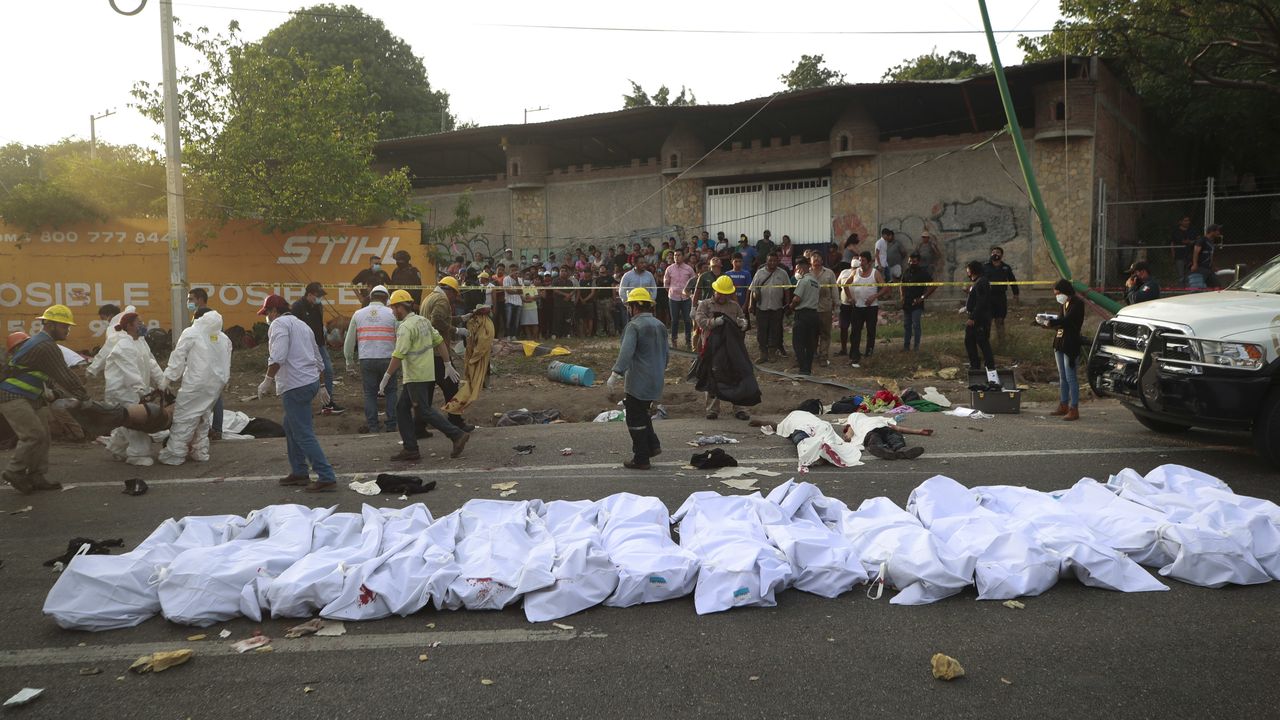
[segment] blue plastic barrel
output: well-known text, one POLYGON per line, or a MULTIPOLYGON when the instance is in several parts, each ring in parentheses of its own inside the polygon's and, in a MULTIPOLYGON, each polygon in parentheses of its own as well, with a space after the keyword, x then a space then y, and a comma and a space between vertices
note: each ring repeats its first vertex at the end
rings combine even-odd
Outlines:
POLYGON ((594 386, 594 374, 591 369, 558 361, 553 361, 549 364, 547 375, 550 380, 568 384, 590 387, 594 386))

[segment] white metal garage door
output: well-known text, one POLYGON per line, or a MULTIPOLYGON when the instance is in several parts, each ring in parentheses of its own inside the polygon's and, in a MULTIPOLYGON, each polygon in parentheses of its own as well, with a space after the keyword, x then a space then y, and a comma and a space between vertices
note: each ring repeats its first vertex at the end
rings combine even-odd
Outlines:
POLYGON ((711 236, 722 230, 734 242, 741 233, 746 233, 753 243, 761 237, 765 229, 769 229, 775 242, 780 242, 783 235, 789 235, 795 245, 831 241, 830 178, 823 177, 806 179, 709 186, 706 191, 706 218, 711 236))

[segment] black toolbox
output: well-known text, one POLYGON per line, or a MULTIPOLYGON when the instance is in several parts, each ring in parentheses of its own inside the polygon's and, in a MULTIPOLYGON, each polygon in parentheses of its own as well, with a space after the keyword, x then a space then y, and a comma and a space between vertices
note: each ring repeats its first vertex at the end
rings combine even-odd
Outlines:
POLYGON ((969 369, 968 374, 968 383, 970 387, 982 385, 984 389, 971 391, 971 406, 978 411, 993 414, 1020 414, 1021 392, 1017 387, 1016 375, 1012 369, 996 369, 1001 389, 985 389, 988 382, 985 371, 969 369))

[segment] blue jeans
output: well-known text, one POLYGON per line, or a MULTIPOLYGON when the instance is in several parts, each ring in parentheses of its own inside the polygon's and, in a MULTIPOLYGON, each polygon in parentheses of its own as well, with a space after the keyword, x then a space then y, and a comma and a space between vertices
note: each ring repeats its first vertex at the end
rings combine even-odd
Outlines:
POLYGON ((220 394, 212 410, 212 417, 210 430, 220 434, 223 432, 224 412, 224 406, 222 398, 220 394))
MULTIPOLYGON (((363 399, 366 422, 370 432, 379 432, 381 427, 378 416, 378 387, 389 366, 390 358, 359 359, 363 391, 363 399)), ((397 429, 396 407, 399 372, 389 380, 385 390, 385 403, 388 432, 393 431, 397 429)))
POLYGON ((669 300, 671 323, 671 339, 673 343, 678 339, 678 329, 683 321, 685 341, 688 345, 691 341, 691 322, 690 315, 692 302, 689 298, 684 300, 669 300))
POLYGON ((308 463, 314 469, 321 483, 337 482, 334 470, 325 457, 314 431, 312 415, 312 402, 319 391, 319 381, 284 392, 282 398, 284 411, 283 424, 285 431, 288 456, 292 475, 309 476, 308 463))
POLYGON ((418 442, 416 435, 417 420, 421 420, 440 431, 452 441, 463 435, 464 431, 451 423, 440 410, 430 406, 430 396, 434 388, 434 382, 408 382, 404 384, 397 400, 396 411, 399 432, 403 443, 403 448, 408 451, 418 451, 418 442))
POLYGON ((333 385, 334 371, 331 357, 327 345, 322 345, 318 347, 323 361, 324 371, 324 380, 326 389, 330 397, 331 404, 333 403, 334 393, 333 385))
POLYGON ((1060 403, 1075 407, 1079 405, 1079 380, 1077 372, 1077 364, 1075 359, 1060 351, 1054 351, 1060 377, 1059 385, 1060 389, 1060 403))
POLYGON ((904 349, 910 349, 914 343, 914 349, 919 349, 922 333, 922 326, 923 306, 908 309, 904 309, 903 315, 904 323, 904 349))

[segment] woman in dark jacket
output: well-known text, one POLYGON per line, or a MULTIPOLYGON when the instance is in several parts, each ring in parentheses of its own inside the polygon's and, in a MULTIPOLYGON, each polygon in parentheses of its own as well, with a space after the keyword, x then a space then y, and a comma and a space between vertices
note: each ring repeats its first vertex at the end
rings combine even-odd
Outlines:
POLYGON ((1062 313, 1047 319, 1047 327, 1056 329, 1053 345, 1059 373, 1060 405, 1050 415, 1059 416, 1066 421, 1079 420, 1078 406, 1080 390, 1077 369, 1077 361, 1082 349, 1081 330, 1085 315, 1084 300, 1078 295, 1070 282, 1063 279, 1054 284, 1055 299, 1062 307, 1062 313))

